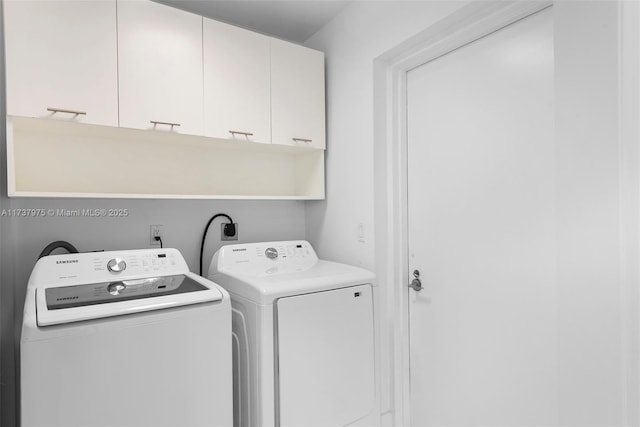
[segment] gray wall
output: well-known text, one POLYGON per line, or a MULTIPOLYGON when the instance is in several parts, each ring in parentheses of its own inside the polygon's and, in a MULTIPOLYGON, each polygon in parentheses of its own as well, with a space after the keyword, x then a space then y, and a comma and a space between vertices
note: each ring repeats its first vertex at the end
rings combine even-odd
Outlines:
MULTIPOLYGON (((176 248, 182 252, 192 271, 198 272, 200 242, 205 224, 214 213, 223 212, 228 213, 239 226, 239 242, 297 239, 305 238, 304 203, 287 201, 223 201, 167 200, 11 199, 0 198, 0 209, 21 208, 67 209, 128 208, 129 216, 125 218, 56 217, 36 218, 16 218, 2 217, 3 238, 2 243, 3 252, 1 270, 3 274, 1 300, 2 350, 2 425, 13 425, 10 412, 13 405, 15 367, 11 337, 18 341, 27 280, 41 249, 54 240, 67 240, 82 251, 130 249, 150 247, 149 224, 163 224, 164 246, 176 248)), ((212 255, 221 246, 220 235, 220 223, 222 219, 218 219, 211 225, 207 238, 203 266, 205 275, 212 255)))
MULTIPOLYGON (((2 237, 2 263, 0 267, 3 274, 2 291, 0 295, 2 336, 2 389, 0 393, 2 400, 2 425, 13 425, 11 410, 14 406, 15 385, 14 372, 16 367, 13 344, 18 341, 26 286, 31 270, 41 250, 49 243, 56 240, 67 240, 82 251, 130 249, 150 247, 149 224, 163 224, 164 246, 176 248, 182 252, 192 271, 197 272, 201 238, 206 223, 213 214, 223 212, 228 213, 239 226, 239 242, 299 239, 305 238, 304 202, 284 201, 214 201, 192 200, 144 200, 40 199, 9 199, 3 196, 0 200, 0 209, 24 208, 69 209, 119 208, 128 210, 130 214, 126 218, 56 217, 35 218, 15 217, 1 217, 2 237)), ((220 240, 220 225, 222 218, 214 221, 209 230, 203 265, 205 275, 212 255, 222 244, 220 240)))
MULTIPOLYGON (((164 246, 181 250, 192 271, 197 272, 201 238, 206 223, 213 214, 221 212, 228 213, 239 226, 239 241, 234 243, 305 238, 305 202, 293 201, 242 201, 186 200, 72 199, 42 199, 8 198, 6 190, 6 124, 4 74, 4 39, 0 40, 0 134, 0 189, 0 210, 25 208, 62 209, 74 210, 78 209, 109 208, 128 209, 129 215, 123 218, 59 217, 32 218, 0 216, 0 326, 1 330, 0 353, 0 424, 7 427, 16 425, 17 388, 16 361, 25 291, 30 272, 41 250, 49 243, 56 240, 67 240, 82 251, 150 248, 150 224, 163 224, 164 246)), ((219 218, 210 226, 204 258, 205 275, 212 255, 221 246, 219 218)), ((3 33, 2 20, 0 15, 0 39, 3 33)))

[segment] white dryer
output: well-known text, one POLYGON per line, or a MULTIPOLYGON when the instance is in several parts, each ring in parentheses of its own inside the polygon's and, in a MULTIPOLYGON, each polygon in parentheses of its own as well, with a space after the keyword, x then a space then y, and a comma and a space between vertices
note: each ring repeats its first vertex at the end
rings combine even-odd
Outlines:
POLYGON ((214 256, 209 271, 209 277, 230 292, 233 311, 234 363, 234 421, 236 426, 372 426, 380 423, 376 366, 378 357, 374 303, 376 291, 373 273, 360 268, 319 259, 307 241, 287 241, 223 246, 214 256))
POLYGON ((46 256, 38 260, 29 280, 25 302, 20 351, 21 377, 21 425, 26 426, 229 426, 232 422, 231 310, 228 293, 213 283, 190 272, 181 254, 175 249, 155 249, 46 256))

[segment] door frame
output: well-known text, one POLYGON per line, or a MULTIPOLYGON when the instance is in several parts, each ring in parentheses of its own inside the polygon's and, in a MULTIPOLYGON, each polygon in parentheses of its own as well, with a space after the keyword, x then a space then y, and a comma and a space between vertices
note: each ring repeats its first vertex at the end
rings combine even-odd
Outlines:
POLYGON ((506 1, 472 2, 375 59, 374 64, 374 171, 374 202, 376 243, 375 248, 375 262, 378 280, 381 285, 383 321, 382 328, 382 348, 390 349, 382 366, 383 384, 387 384, 390 391, 389 404, 393 425, 410 425, 411 414, 409 316, 408 226, 407 221, 407 144, 406 75, 408 71, 466 45, 530 15, 552 6, 552 0, 535 1, 506 1))

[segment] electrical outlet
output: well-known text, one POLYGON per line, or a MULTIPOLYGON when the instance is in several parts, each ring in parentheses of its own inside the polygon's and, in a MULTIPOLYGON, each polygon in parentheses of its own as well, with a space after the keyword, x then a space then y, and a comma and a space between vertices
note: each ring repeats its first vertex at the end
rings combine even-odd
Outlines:
POLYGON ((226 227, 230 225, 229 223, 222 223, 221 226, 221 241, 233 241, 238 240, 238 224, 236 223, 232 223, 235 228, 235 233, 232 235, 226 235, 231 233, 225 233, 226 229, 226 227))
POLYGON ((156 237, 159 237, 161 240, 163 236, 163 225, 150 225, 150 243, 151 245, 160 246, 160 241, 156 240, 156 237))

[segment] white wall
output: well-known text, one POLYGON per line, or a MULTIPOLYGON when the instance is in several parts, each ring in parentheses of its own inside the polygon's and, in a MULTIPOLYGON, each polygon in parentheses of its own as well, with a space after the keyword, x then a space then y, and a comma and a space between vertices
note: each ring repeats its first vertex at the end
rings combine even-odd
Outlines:
POLYGON ((640 350, 639 346, 640 328, 640 266, 638 262, 640 258, 640 224, 638 220, 640 216, 640 96, 640 2, 634 1, 623 2, 621 9, 622 43, 620 52, 621 58, 620 64, 621 68, 620 84, 622 96, 621 103, 621 142, 620 146, 621 168, 620 182, 621 212, 620 218, 622 234, 621 250, 622 258, 621 269, 623 310, 624 332, 623 340, 625 344, 624 358, 626 383, 626 396, 625 403, 628 425, 640 425, 640 350))
POLYGON ((373 61, 377 57, 465 4, 461 1, 355 1, 332 21, 307 41, 306 45, 324 51, 326 56, 327 153, 326 166, 326 201, 307 202, 307 237, 322 257, 362 266, 374 270, 374 252, 373 131, 373 61), (363 226, 364 238, 359 238, 359 223, 363 226))
MULTIPOLYGON (((638 84, 638 11, 633 2, 626 2, 627 13, 622 15, 619 2, 558 0, 554 6, 556 76, 556 170, 548 172, 555 175, 557 195, 558 326, 559 340, 559 420, 564 425, 638 425, 638 239, 638 84), (627 28, 621 28, 622 16, 628 18, 629 11, 635 13, 635 19, 626 19, 627 28)), ((373 143, 374 135, 374 59, 463 6, 465 2, 414 1, 410 2, 354 2, 307 42, 308 46, 325 51, 327 72, 327 201, 306 203, 307 237, 323 257, 357 264, 376 271, 374 228, 374 175, 373 143), (358 236, 359 223, 364 224, 364 239, 358 236)), ((393 386, 391 348, 384 348, 382 411, 397 410, 389 393, 393 386)), ((383 347, 393 343, 389 324, 383 325, 383 347)), ((388 283, 382 283, 383 296, 392 289, 388 283)))
MULTIPOLYGON (((461 1, 355 1, 306 43, 310 47, 324 51, 326 60, 327 149, 326 168, 326 201, 307 202, 307 238, 314 246, 321 257, 362 266, 376 272, 374 245, 374 178, 373 153, 374 131, 374 59, 467 4, 461 1), (363 237, 359 236, 359 224, 363 224, 363 237)), ((393 391, 395 381, 391 355, 393 338, 391 313, 383 311, 381 319, 382 352, 381 405, 385 424, 390 424, 397 405, 393 391)), ((381 299, 379 310, 386 305, 387 292, 391 290, 389 284, 381 283, 381 299)))
POLYGON ((565 425, 622 425, 628 415, 630 422, 637 422, 637 365, 629 356, 636 354, 637 334, 629 335, 627 331, 638 309, 627 304, 637 298, 637 199, 637 141, 625 140, 620 133, 623 101, 628 88, 620 86, 623 73, 620 51, 628 41, 621 27, 620 3, 610 1, 558 1, 554 7, 555 22, 556 154, 558 302, 559 306, 559 364, 560 422, 565 425))

